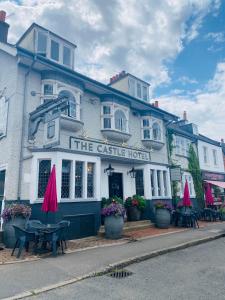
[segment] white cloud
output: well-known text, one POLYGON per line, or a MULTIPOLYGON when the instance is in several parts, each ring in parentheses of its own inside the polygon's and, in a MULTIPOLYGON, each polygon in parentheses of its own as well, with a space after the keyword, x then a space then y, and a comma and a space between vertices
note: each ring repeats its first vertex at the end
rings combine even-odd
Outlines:
POLYGON ((181 76, 178 80, 180 82, 184 85, 187 84, 196 84, 199 82, 197 80, 189 78, 190 77, 185 76, 181 76))
POLYGON ((8 21, 11 26, 9 36, 10 41, 15 42, 28 26, 33 22, 38 23, 74 42, 78 45, 76 60, 77 64, 77 70, 95 78, 107 82, 110 77, 123 69, 151 82, 151 90, 160 84, 170 83, 170 73, 165 63, 174 59, 183 50, 185 42, 189 42, 197 36, 203 20, 209 12, 214 13, 219 9, 220 0, 192 0, 188 1, 172 0, 144 0, 140 1, 132 0, 116 0, 112 1, 98 0, 20 0, 20 6, 15 1, 1 0, 1 9, 5 9, 9 13, 15 13, 8 21))
POLYGON ((223 43, 225 40, 225 36, 224 32, 210 32, 204 37, 207 39, 211 40, 216 43, 223 43))
POLYGON ((160 107, 161 107, 177 115, 182 116, 184 110, 186 110, 188 114, 189 121, 198 124, 201 132, 202 133, 214 139, 218 139, 219 140, 225 136, 225 69, 225 62, 220 62, 217 66, 215 74, 212 80, 210 80, 203 90, 196 92, 195 96, 181 96, 177 95, 165 96, 159 98, 160 107))

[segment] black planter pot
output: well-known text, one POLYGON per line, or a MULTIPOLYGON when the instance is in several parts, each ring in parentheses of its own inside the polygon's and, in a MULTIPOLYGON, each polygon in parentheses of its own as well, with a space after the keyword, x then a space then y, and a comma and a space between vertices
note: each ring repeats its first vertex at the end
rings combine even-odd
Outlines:
POLYGON ((157 208, 156 211, 155 218, 156 224, 155 222, 156 226, 156 227, 160 228, 165 229, 169 228, 171 219, 171 215, 168 209, 162 208, 157 208))
POLYGON ((139 221, 141 216, 141 211, 136 207, 128 207, 127 209, 127 213, 128 221, 139 221))

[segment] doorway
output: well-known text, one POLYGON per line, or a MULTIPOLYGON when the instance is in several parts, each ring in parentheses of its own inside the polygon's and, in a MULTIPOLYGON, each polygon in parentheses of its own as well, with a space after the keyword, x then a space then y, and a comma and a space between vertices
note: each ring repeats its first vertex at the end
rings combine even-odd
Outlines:
POLYGON ((122 200, 123 198, 123 174, 121 173, 116 173, 116 172, 114 173, 108 177, 109 181, 109 197, 111 197, 116 196, 121 198, 122 200))

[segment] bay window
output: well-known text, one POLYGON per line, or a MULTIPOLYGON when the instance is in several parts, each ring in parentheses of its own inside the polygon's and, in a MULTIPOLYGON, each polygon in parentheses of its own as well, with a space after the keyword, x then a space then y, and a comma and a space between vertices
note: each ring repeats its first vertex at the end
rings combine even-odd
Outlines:
POLYGON ((115 104, 111 102, 107 102, 109 103, 103 103, 102 108, 102 129, 110 129, 118 131, 125 133, 128 133, 128 121, 129 113, 128 109, 120 105, 115 104))
POLYGON ((152 129, 153 139, 157 141, 157 140, 161 140, 161 130, 159 124, 156 122, 154 122, 152 126, 152 129))
POLYGON ((162 122, 159 120, 157 121, 151 117, 146 117, 142 118, 142 139, 145 140, 150 140, 162 142, 162 122))
POLYGON ((127 122, 126 117, 123 111, 121 110, 116 110, 115 115, 115 129, 120 130, 118 131, 126 132, 127 130, 127 122))
POLYGON ((69 117, 76 118, 76 101, 74 96, 70 91, 64 90, 59 93, 58 97, 63 99, 64 98, 68 100, 68 107, 65 111, 65 114, 69 116, 69 117))

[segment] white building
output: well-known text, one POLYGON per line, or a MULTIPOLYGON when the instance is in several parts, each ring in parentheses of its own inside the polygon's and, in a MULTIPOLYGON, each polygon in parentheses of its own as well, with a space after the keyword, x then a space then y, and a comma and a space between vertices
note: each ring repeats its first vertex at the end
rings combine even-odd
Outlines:
MULTIPOLYGON (((102 197, 119 196, 124 199, 137 193, 148 198, 148 207, 144 218, 151 217, 151 201, 155 199, 171 199, 171 193, 166 136, 166 124, 177 117, 154 106, 149 103, 148 83, 135 79, 137 94, 130 95, 130 91, 123 86, 120 92, 119 77, 116 85, 107 86, 74 71, 74 52, 76 45, 34 23, 24 34, 15 45, 8 44, 6 36, 0 43, 0 113, 1 117, 0 156, 1 192, 7 200, 19 200, 28 201, 32 206, 33 218, 43 218, 40 207, 52 165, 56 165, 59 212, 53 216, 56 221, 63 218, 70 218, 71 224, 72 236, 82 236, 96 234, 100 224, 100 203, 102 197), (141 93, 137 84, 141 83, 141 93)), ((125 76, 129 82, 136 77, 129 74, 125 76)))
POLYGON ((179 185, 180 190, 179 195, 181 197, 183 196, 184 184, 187 179, 191 198, 195 198, 195 194, 193 180, 191 175, 188 169, 188 163, 189 147, 191 143, 198 156, 200 169, 201 169, 203 184, 207 181, 214 185, 221 187, 225 187, 225 172, 223 160, 223 154, 221 144, 218 142, 200 134, 196 125, 187 121, 186 111, 183 118, 184 119, 169 125, 169 128, 173 134, 173 141, 174 149, 172 157, 172 162, 180 166, 182 171, 182 179, 179 185))

